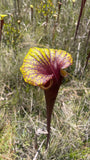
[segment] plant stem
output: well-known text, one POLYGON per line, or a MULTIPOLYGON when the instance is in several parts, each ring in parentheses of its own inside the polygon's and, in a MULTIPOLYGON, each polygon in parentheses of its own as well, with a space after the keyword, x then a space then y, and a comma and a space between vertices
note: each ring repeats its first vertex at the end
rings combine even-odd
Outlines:
POLYGON ((47 132, 48 130, 47 138, 46 149, 47 149, 50 137, 50 129, 51 117, 54 105, 58 92, 60 86, 62 81, 62 77, 59 82, 54 84, 48 89, 44 91, 45 93, 46 104, 47 112, 47 132))
POLYGON ((0 20, 0 42, 1 40, 2 33, 3 23, 4 25, 4 20, 0 20))
POLYGON ((80 21, 82 14, 84 6, 85 6, 86 0, 82 0, 81 5, 80 13, 79 16, 77 25, 75 35, 74 40, 76 40, 77 32, 79 27, 80 21))

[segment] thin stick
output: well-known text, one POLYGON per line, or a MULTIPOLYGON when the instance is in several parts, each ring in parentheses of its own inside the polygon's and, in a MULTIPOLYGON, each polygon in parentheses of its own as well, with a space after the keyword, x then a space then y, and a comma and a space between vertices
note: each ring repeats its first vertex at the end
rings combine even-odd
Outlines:
POLYGON ((36 153, 33 159, 34 160, 36 160, 39 153, 43 144, 45 141, 46 140, 43 140, 40 146, 39 147, 39 148, 36 153))

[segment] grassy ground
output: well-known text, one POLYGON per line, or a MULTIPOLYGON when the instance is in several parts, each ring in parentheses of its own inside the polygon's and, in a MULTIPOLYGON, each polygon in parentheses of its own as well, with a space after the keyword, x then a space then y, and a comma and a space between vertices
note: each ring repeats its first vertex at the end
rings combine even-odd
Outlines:
MULTIPOLYGON (((28 17, 29 12, 30 8, 27 9, 29 2, 28 0, 23 5, 23 7, 20 13, 22 17, 19 17, 21 22, 20 27, 14 16, 10 16, 13 14, 13 10, 11 10, 7 7, 9 4, 7 0, 8 5, 3 4, 0 6, 3 13, 8 13, 9 16, 5 19, 6 23, 3 29, 4 33, 0 45, 0 160, 36 160, 35 158, 36 152, 38 155, 37 160, 89 160, 90 156, 89 144, 90 142, 90 123, 89 125, 90 116, 89 118, 90 112, 90 73, 89 69, 90 65, 90 61, 85 71, 84 67, 88 51, 89 51, 89 41, 86 46, 89 28, 88 20, 89 18, 89 1, 87 1, 86 6, 76 41, 74 41, 74 35, 79 12, 80 8, 80 2, 75 3, 75 7, 73 7, 72 3, 68 1, 66 4, 64 3, 61 10, 58 24, 54 21, 53 17, 50 17, 47 27, 47 30, 43 25, 43 21, 44 23, 46 17, 39 19, 40 14, 36 16, 35 9, 34 14, 33 24, 28 17), (31 86, 25 83, 23 79, 19 69, 22 64, 24 57, 28 51, 30 47, 34 47, 33 46, 62 49, 66 50, 72 54, 74 61, 73 66, 69 70, 72 76, 67 78, 63 83, 59 91, 57 99, 54 108, 52 117, 51 128, 51 135, 50 144, 48 150, 45 150, 46 138, 46 111, 44 95, 43 90, 39 89, 41 88, 31 86), (52 26, 56 23, 56 28, 52 26), (38 153, 37 151, 39 147, 40 151, 38 153)), ((35 0, 35 5, 39 6, 39 2, 35 0)), ((10 1, 10 7, 13 7, 12 1, 10 1)), ((58 9, 58 6, 55 7, 58 9)))

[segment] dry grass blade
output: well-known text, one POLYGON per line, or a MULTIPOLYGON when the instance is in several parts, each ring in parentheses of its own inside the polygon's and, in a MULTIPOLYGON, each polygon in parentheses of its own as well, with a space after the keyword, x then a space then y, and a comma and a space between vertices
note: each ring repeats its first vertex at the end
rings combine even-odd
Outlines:
POLYGON ((33 159, 33 160, 37 160, 37 157, 40 151, 42 146, 45 141, 46 140, 43 140, 37 152, 36 153, 34 158, 33 159))
POLYGON ((2 160, 13 160, 7 156, 9 155, 4 155, 0 154, 0 157, 4 159, 2 160))

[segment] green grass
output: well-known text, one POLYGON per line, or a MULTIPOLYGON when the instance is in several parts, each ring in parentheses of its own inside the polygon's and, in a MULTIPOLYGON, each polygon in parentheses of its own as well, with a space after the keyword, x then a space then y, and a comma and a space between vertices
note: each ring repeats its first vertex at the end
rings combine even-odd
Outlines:
MULTIPOLYGON (((89 148, 90 138, 89 128, 90 102, 90 73, 89 69, 90 65, 90 61, 85 71, 84 67, 87 55, 89 52, 89 40, 87 46, 86 45, 89 28, 88 20, 89 18, 89 1, 87 0, 83 17, 82 18, 77 37, 76 41, 74 41, 74 36, 76 27, 76 23, 78 19, 78 15, 80 8, 80 2, 76 1, 75 7, 73 7, 72 3, 68 1, 62 5, 60 13, 59 22, 56 27, 54 32, 54 24, 53 17, 50 17, 46 31, 44 26, 42 25, 46 18, 40 18, 41 15, 36 14, 36 6, 39 6, 39 1, 35 1, 34 12, 34 19, 32 24, 28 16, 30 11, 29 5, 29 1, 26 0, 24 5, 20 1, 20 6, 23 6, 20 15, 19 19, 21 20, 20 29, 17 23, 17 19, 15 19, 14 10, 10 10, 14 7, 12 2, 7 1, 8 5, 1 3, 0 8, 3 14, 10 13, 5 20, 6 25, 12 23, 12 28, 6 27, 3 28, 3 33, 2 40, 0 44, 0 160, 8 159, 11 160, 32 160, 37 152, 37 150, 40 146, 44 139, 45 140, 39 151, 37 160, 89 160, 90 154, 89 148), (72 76, 65 79, 59 91, 57 99, 54 108, 52 116, 51 127, 51 134, 50 143, 49 147, 47 151, 45 150, 46 140, 46 109, 44 95, 43 90, 37 87, 31 86, 25 83, 22 76, 20 72, 20 66, 22 65, 23 59, 30 47, 35 47, 33 46, 52 48, 62 49, 66 50, 72 54, 74 60, 73 65, 68 71, 72 76), (13 18, 9 15, 13 13, 13 18), (79 43, 80 43, 79 53, 78 51, 79 43), (6 35, 8 31, 9 35, 6 35), (42 131, 44 132, 42 135, 42 131)), ((58 8, 56 4, 56 12, 58 8)), ((31 1, 33 5, 33 1, 31 1)))

